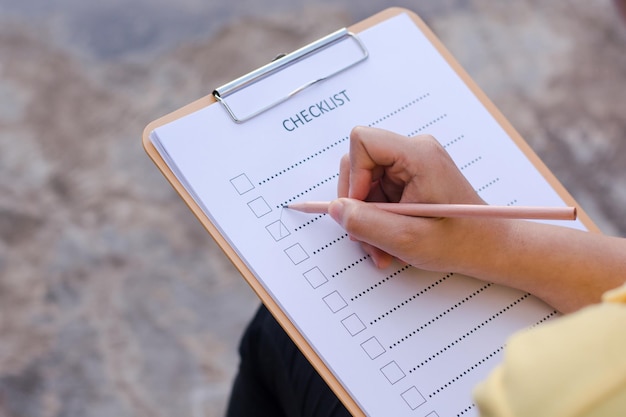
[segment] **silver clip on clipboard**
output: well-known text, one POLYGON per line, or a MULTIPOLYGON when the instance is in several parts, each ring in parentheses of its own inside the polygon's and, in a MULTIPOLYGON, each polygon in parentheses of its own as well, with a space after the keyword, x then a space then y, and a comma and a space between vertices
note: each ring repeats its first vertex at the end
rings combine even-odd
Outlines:
POLYGON ((358 36, 344 28, 333 33, 287 55, 280 57, 266 65, 214 90, 213 95, 217 101, 221 103, 235 123, 242 123, 286 101, 303 90, 334 76, 358 64, 368 58, 369 54, 365 46, 358 36), (347 63, 325 75, 307 80, 302 84, 280 96, 272 99, 269 103, 257 109, 251 110, 243 114, 237 114, 231 105, 226 99, 232 95, 308 57, 346 40, 352 40, 360 52, 355 60, 347 63))

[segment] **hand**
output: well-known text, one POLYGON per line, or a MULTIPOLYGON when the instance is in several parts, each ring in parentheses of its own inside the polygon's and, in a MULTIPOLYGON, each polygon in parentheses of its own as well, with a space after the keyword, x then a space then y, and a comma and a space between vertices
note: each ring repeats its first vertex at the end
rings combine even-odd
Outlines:
POLYGON ((394 258, 423 269, 460 273, 532 293, 562 312, 569 312, 600 300, 602 293, 623 283, 626 266, 626 240, 543 223, 501 219, 484 219, 422 218, 397 215, 373 207, 359 200, 373 201, 433 203, 484 204, 443 148, 430 135, 408 138, 383 130, 359 127, 352 130, 349 156, 342 159, 338 189, 339 198, 330 204, 329 213, 354 239, 360 241, 377 266, 386 268, 394 258))
POLYGON ((432 136, 424 135, 410 138, 379 129, 357 127, 350 134, 350 153, 341 160, 338 190, 339 199, 332 203, 328 213, 348 231, 353 239, 361 241, 365 251, 369 253, 377 266, 386 267, 394 257, 418 267, 435 270, 449 270, 456 262, 455 258, 463 249, 461 242, 466 242, 472 224, 476 230, 479 220, 417 218, 388 213, 353 200, 347 200, 340 197, 369 201, 435 203, 484 204, 444 149, 432 136))
POLYGON ((410 138, 380 129, 357 127, 350 134, 350 153, 343 158, 341 162, 338 190, 338 196, 370 201, 437 203, 451 203, 484 204, 444 149, 433 136, 423 135, 410 138))

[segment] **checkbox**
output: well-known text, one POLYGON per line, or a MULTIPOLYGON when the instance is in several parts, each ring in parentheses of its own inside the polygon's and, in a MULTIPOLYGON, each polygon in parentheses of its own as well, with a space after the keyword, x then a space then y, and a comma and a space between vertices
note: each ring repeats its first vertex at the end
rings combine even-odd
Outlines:
MULTIPOLYGON (((406 391, 401 394, 402 397, 407 404, 412 410, 416 409, 426 402, 425 398, 423 396, 417 389, 414 385, 406 391)), ((438 416, 436 413, 434 416, 431 416, 432 413, 428 415, 431 417, 438 416)))
POLYGON ((353 337, 365 329, 365 325, 363 323, 356 314, 352 314, 341 321, 344 326, 353 337))
POLYGON ((328 295, 322 298, 333 313, 335 313, 339 311, 347 306, 347 302, 343 298, 336 290, 328 295))
POLYGON ((241 174, 236 177, 232 178, 230 181, 233 186, 240 195, 244 194, 254 189, 254 185, 252 183, 245 174, 241 174))
POLYGON ((266 228, 270 234, 271 234, 275 241, 278 241, 290 235, 289 231, 283 223, 279 220, 267 225, 266 228))
POLYGON ((329 281, 328 279, 318 267, 316 267, 308 271, 303 274, 305 278, 314 289, 319 287, 329 281))
POLYGON ((271 212, 271 209, 267 203, 262 197, 258 197, 248 203, 248 205, 258 219, 259 218, 271 212))
POLYGON ((400 368, 395 361, 393 361, 381 368, 381 371, 383 374, 392 385, 403 379, 406 375, 400 368))
POLYGON ((384 348, 377 339, 376 337, 373 337, 360 344, 363 349, 372 360, 375 359, 386 352, 384 348))
POLYGON ((296 265, 300 263, 309 258, 308 254, 303 249, 300 244, 296 244, 284 250, 285 252, 292 262, 296 265))

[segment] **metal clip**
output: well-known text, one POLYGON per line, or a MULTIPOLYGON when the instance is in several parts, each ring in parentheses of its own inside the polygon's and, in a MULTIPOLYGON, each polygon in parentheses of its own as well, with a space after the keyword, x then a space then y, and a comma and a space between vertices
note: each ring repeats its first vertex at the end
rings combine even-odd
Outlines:
POLYGON ((357 36, 344 28, 333 33, 291 53, 278 58, 268 64, 239 78, 216 89, 212 93, 216 100, 222 104, 235 123, 242 123, 286 101, 300 92, 316 84, 334 76, 354 66, 368 58, 369 54, 365 46, 357 36), (353 62, 330 73, 311 80, 299 86, 292 91, 255 111, 244 115, 236 115, 226 100, 227 97, 293 64, 304 59, 308 56, 330 47, 347 38, 354 40, 363 55, 353 62))

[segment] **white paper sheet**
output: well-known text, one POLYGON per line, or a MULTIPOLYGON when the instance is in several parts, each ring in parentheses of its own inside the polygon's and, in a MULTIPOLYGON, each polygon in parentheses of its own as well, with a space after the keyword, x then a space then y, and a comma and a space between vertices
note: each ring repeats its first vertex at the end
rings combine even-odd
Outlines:
MULTIPOLYGON (((359 34, 371 54, 365 62, 307 90, 258 117, 239 125, 234 123, 220 105, 211 106, 155 130, 150 138, 212 221, 368 416, 475 416, 471 390, 500 361, 505 341, 511 333, 553 318, 558 313, 527 294, 454 274, 429 273, 397 264, 385 270, 377 270, 366 255, 329 216, 305 214, 280 208, 286 203, 305 200, 329 200, 335 198, 339 159, 348 150, 348 134, 355 125, 377 126, 406 135, 430 133, 441 142, 482 197, 490 204, 564 206, 563 201, 500 127, 407 16, 399 15, 359 34)), ((314 64, 333 66, 333 54, 327 54, 314 64)), ((296 69, 276 77, 288 84, 296 69)), ((238 98, 241 102, 263 100, 256 94, 238 98)), ((579 222, 562 223, 583 229, 579 222)), ((308 60, 299 63, 305 72, 308 60)))

